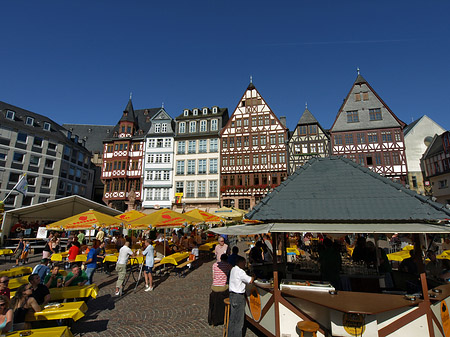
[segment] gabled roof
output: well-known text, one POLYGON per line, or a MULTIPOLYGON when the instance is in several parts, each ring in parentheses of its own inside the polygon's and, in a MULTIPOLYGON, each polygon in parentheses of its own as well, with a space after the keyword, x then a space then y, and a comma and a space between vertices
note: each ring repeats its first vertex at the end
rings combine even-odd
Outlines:
POLYGON ((450 218, 450 211, 442 204, 433 202, 429 199, 359 165, 348 159, 340 157, 314 158, 299 169, 266 197, 248 213, 247 218, 269 222, 300 223, 305 222, 342 223, 344 227, 346 222, 383 223, 390 222, 394 223, 415 222, 424 223, 450 218))
POLYGON ((315 123, 319 124, 315 117, 312 114, 307 108, 306 107, 302 115, 297 124, 315 124, 315 123))
POLYGON ((438 135, 436 134, 433 138, 432 142, 431 143, 423 155, 422 159, 426 159, 431 157, 444 151, 442 134, 438 135))
POLYGON ((406 136, 414 127, 424 116, 423 116, 409 124, 405 127, 403 131, 404 131, 404 135, 406 136))

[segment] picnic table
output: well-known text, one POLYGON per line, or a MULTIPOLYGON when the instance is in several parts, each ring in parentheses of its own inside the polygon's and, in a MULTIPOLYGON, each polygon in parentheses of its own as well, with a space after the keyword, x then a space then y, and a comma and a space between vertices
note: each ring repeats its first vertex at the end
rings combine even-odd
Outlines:
POLYGON ((20 287, 21 285, 29 283, 28 279, 29 275, 25 275, 25 276, 15 278, 11 278, 8 285, 9 289, 16 289, 20 287))
POLYGON ((13 250, 9 249, 0 249, 0 255, 11 255, 13 254, 13 250))
POLYGON ((388 254, 387 255, 389 261, 396 261, 400 262, 410 257, 410 251, 408 250, 402 250, 400 251, 388 254))
POLYGON ((50 336, 57 337, 73 337, 73 335, 70 330, 67 326, 63 326, 61 327, 54 327, 37 329, 25 330, 16 331, 5 334, 8 337, 31 336, 36 337, 46 337, 50 336))
POLYGON ((179 252, 172 254, 163 258, 160 262, 160 264, 172 264, 176 266, 180 262, 183 260, 188 258, 189 256, 189 252, 179 252))
POLYGON ((118 250, 115 248, 111 249, 105 249, 105 253, 107 254, 111 254, 118 253, 118 250))
POLYGON ((2 271, 0 273, 0 277, 6 276, 12 278, 10 277, 14 277, 22 275, 27 275, 32 273, 32 268, 30 267, 15 267, 17 268, 12 268, 8 270, 2 271))
MULTIPOLYGON (((116 263, 117 263, 118 257, 118 253, 114 253, 116 254, 106 255, 105 256, 103 260, 103 263, 107 262, 116 263)), ((144 259, 144 256, 142 255, 138 255, 134 257, 129 259, 128 263, 133 265, 134 264, 139 264, 143 263, 144 259)))
POLYGON ((63 260, 63 258, 66 258, 69 254, 69 252, 68 251, 64 251, 66 252, 56 253, 52 254, 51 259, 51 261, 58 262, 59 260, 59 262, 63 260))
POLYGON ((210 241, 212 242, 208 242, 200 246, 199 245, 199 250, 202 251, 210 251, 214 249, 214 248, 218 243, 218 241, 210 241))
MULTIPOLYGON (((89 285, 79 286, 73 286, 57 288, 49 288, 50 294, 50 300, 53 301, 66 299, 83 298, 89 297, 96 298, 99 291, 99 288, 94 284, 89 285)), ((11 291, 10 296, 14 298, 15 292, 11 291)))
POLYGON ((26 321, 51 320, 68 319, 72 319, 76 321, 82 318, 87 310, 88 309, 86 304, 83 300, 78 302, 73 302, 59 303, 54 306, 47 307, 42 310, 38 312, 32 312, 27 314, 25 320, 26 321))

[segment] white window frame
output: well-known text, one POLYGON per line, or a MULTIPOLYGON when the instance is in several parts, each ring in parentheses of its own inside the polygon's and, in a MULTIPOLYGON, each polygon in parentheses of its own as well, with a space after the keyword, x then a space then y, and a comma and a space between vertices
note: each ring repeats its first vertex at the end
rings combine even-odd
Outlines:
POLYGON ((46 131, 50 131, 51 129, 51 124, 47 122, 44 122, 43 127, 44 130, 46 131))
POLYGON ((208 111, 208 108, 203 108, 203 115, 207 115, 208 111))
POLYGON ((193 115, 196 116, 198 115, 198 109, 196 108, 194 109, 193 110, 193 115))
POLYGON ((189 110, 187 109, 185 109, 183 113, 184 116, 189 116, 189 110))
POLYGON ((217 131, 218 129, 218 120, 216 119, 212 119, 211 122, 211 131, 217 131))
POLYGON ((155 126, 154 132, 156 133, 160 133, 161 131, 161 125, 160 123, 156 123, 155 126))
POLYGON ((179 133, 186 133, 186 123, 184 122, 180 122, 179 125, 179 133))
POLYGON ((206 132, 207 130, 207 121, 205 120, 201 120, 200 123, 200 132, 206 132))
POLYGON ((189 133, 195 133, 196 131, 196 121, 193 121, 189 122, 189 133))
POLYGON ((167 131, 167 123, 162 123, 161 127, 161 131, 162 133, 166 133, 167 131))
POLYGON ((6 113, 6 118, 10 120, 14 120, 15 118, 15 112, 11 110, 7 110, 6 113))
POLYGON ((33 126, 34 124, 34 118, 29 116, 27 116, 26 119, 25 124, 28 125, 33 126))

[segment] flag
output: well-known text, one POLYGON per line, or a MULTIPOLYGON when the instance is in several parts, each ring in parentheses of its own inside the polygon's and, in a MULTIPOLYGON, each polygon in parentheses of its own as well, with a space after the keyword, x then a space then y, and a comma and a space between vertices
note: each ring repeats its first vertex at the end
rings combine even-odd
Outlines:
POLYGON ((17 191, 25 196, 26 196, 27 191, 28 187, 28 183, 26 177, 26 173, 23 173, 16 185, 14 186, 13 191, 14 189, 17 191))

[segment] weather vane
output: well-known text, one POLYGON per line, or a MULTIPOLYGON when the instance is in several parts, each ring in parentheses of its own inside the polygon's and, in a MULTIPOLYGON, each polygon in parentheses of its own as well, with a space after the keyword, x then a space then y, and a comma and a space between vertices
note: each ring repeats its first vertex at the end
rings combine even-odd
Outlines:
POLYGON ((357 74, 360 75, 360 69, 361 68, 357 67, 357 74))
POLYGON ((252 76, 250 74, 250 83, 252 83, 252 76))
POLYGON ((132 97, 132 92, 130 92, 129 100, 130 99, 131 101, 132 97))

